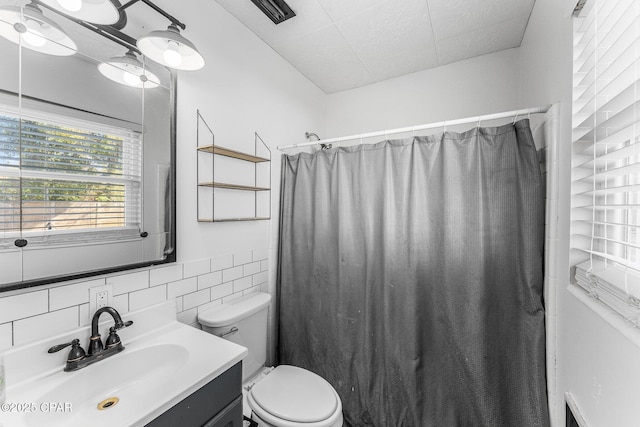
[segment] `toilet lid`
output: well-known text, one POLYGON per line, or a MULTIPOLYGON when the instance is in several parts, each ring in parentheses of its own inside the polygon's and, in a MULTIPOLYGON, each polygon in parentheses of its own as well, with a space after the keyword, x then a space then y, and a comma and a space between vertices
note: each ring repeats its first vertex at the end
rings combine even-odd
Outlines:
POLYGON ((338 403, 336 395, 331 385, 321 377, 311 372, 301 368, 281 364, 263 379, 252 387, 250 392, 255 402, 265 411, 278 418, 294 422, 315 422, 325 420, 335 413, 338 403))

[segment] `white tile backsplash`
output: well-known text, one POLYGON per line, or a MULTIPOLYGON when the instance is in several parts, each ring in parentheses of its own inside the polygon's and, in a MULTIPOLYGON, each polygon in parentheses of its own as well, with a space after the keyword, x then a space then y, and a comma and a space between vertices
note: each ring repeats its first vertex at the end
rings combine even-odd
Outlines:
POLYGON ((252 276, 253 283, 251 284, 255 285, 253 286, 262 284, 268 282, 269 277, 268 275, 269 271, 262 271, 252 276))
POLYGON ((167 298, 170 299, 183 295, 194 292, 198 290, 198 281, 197 277, 190 278, 167 284, 167 298))
POLYGON ((0 298, 0 324, 15 320, 24 318, 48 312, 48 290, 43 290, 5 297, 0 298))
POLYGON ((233 267, 233 254, 229 254, 227 255, 219 256, 212 258, 211 263, 211 271, 217 271, 233 267))
POLYGON ((105 285, 105 279, 96 279, 70 285, 62 286, 49 289, 49 310, 53 311, 68 307, 75 306, 89 302, 89 288, 103 286, 105 285))
POLYGON ((226 269, 222 271, 223 277, 222 275, 223 280, 221 281, 226 282, 238 279, 242 277, 243 277, 243 267, 241 266, 237 266, 237 267, 226 269))
POLYGON ((255 249, 226 255, 143 269, 80 282, 64 283, 42 290, 25 290, 20 293, 0 298, 0 350, 34 341, 90 324, 89 288, 109 284, 114 290, 113 306, 122 314, 174 298, 178 320, 198 328, 197 313, 217 307, 222 303, 257 290, 268 290, 264 283, 268 278, 268 249, 255 249))
POLYGON ((233 291, 234 293, 242 291, 252 286, 252 278, 251 276, 247 276, 233 281, 233 291))
POLYGON ((201 313, 205 311, 210 310, 221 305, 222 301, 221 299, 217 299, 208 303, 198 306, 197 309, 198 313, 201 313))
POLYGON ((71 307, 20 320, 13 322, 14 345, 20 345, 57 335, 59 330, 70 330, 79 327, 79 321, 78 314, 79 310, 78 306, 71 307))
POLYGON ((183 279, 183 264, 170 264, 169 266, 161 267, 150 271, 150 286, 156 286, 158 285, 176 281, 183 279))
POLYGON ((215 286, 211 288, 211 300, 214 301, 214 300, 222 298, 233 293, 233 286, 232 282, 228 282, 220 285, 215 286))
POLYGON ((128 293, 147 288, 149 287, 149 278, 150 272, 147 270, 127 274, 109 277, 106 280, 107 285, 112 285, 114 295, 119 295, 128 293))
POLYGON ((0 352, 7 349, 13 345, 13 336, 12 323, 0 324, 0 352))
POLYGON ((184 263, 184 269, 183 273, 185 278, 193 277, 202 275, 210 272, 211 258, 205 258, 207 259, 202 259, 188 262, 184 263))
POLYGON ((254 262, 247 264, 243 265, 243 272, 244 276, 255 274, 261 271, 261 266, 259 260, 258 262, 254 262))
POLYGON ((252 251, 245 251, 247 252, 242 252, 234 254, 233 256, 233 260, 234 266, 238 266, 249 263, 253 261, 253 255, 252 251))
POLYGON ((198 290, 218 285, 222 283, 222 271, 217 271, 202 275, 197 277, 198 283, 198 290))
POLYGON ((202 290, 192 293, 183 296, 183 310, 188 310, 203 304, 210 302, 210 292, 209 288, 202 290))
POLYGON ((129 297, 128 293, 123 295, 118 295, 113 297, 113 306, 121 315, 129 312, 129 297))
POLYGON ((159 285, 146 289, 130 293, 129 296, 129 309, 133 311, 159 303, 167 299, 166 295, 167 291, 166 289, 167 285, 159 285))
POLYGON ((90 324, 91 322, 91 317, 94 313, 89 314, 90 310, 90 306, 88 302, 79 306, 79 326, 86 326, 90 324))
POLYGON ((187 310, 177 314, 177 319, 181 322, 189 325, 197 322, 197 308, 194 307, 194 308, 187 310))

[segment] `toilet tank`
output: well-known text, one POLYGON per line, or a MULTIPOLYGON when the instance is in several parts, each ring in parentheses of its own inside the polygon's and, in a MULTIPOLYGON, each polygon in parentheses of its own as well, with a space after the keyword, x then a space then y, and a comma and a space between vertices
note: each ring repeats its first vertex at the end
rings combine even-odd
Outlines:
POLYGON ((218 336, 248 348, 248 354, 243 361, 243 382, 250 378, 265 365, 267 350, 267 317, 268 309, 272 295, 259 292, 255 292, 232 300, 219 306, 198 314, 198 320, 204 331, 218 336))

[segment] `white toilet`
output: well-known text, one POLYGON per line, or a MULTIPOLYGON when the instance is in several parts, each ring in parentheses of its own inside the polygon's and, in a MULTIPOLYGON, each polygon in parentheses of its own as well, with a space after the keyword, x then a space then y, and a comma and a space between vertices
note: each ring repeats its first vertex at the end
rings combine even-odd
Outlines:
POLYGON ((220 306, 203 312, 198 315, 198 320, 205 331, 227 339, 248 348, 248 355, 243 361, 243 388, 245 392, 245 401, 251 410, 251 417, 261 427, 339 427, 343 426, 342 406, 340 398, 334 388, 323 378, 307 370, 297 367, 285 365, 264 369, 267 347, 267 313, 271 298, 270 294, 255 292, 233 300, 220 306))

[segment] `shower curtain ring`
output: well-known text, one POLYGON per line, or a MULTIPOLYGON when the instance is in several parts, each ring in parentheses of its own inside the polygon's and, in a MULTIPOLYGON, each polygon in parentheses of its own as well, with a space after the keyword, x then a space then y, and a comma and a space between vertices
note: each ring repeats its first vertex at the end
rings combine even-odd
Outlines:
POLYGON ((519 114, 520 113, 516 112, 513 122, 514 126, 516 122, 519 114))
POLYGON ((478 119, 476 128, 478 129, 480 126, 481 120, 481 116, 479 116, 478 119))

